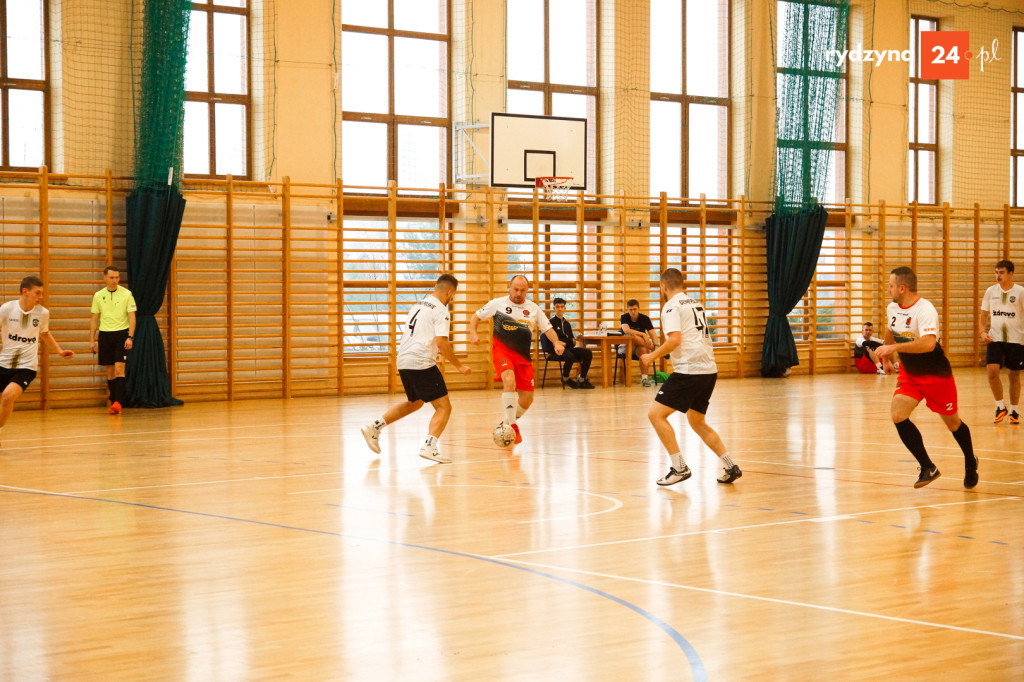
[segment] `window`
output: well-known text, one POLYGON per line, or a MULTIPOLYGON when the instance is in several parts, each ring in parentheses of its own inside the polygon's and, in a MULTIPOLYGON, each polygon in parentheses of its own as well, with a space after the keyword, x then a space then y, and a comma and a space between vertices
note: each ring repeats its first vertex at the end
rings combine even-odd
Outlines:
POLYGON ((847 26, 837 27, 837 21, 848 22, 848 16, 837 7, 808 0, 780 0, 778 4, 776 56, 777 62, 778 175, 790 178, 782 187, 786 200, 798 202, 811 195, 823 203, 844 203, 846 194, 846 115, 847 77, 846 62, 837 65, 827 50, 804 49, 805 45, 825 42, 835 44, 834 35, 838 28, 845 40, 847 26), (815 102, 837 102, 836 112, 826 111, 815 102), (801 111, 810 115, 805 121, 801 111))
POLYGON ((727 199, 729 91, 728 86, 728 2, 724 0, 651 0, 650 37, 650 194, 657 197, 663 190, 671 197, 698 197, 703 193, 708 198, 727 199))
POLYGON ((249 25, 248 0, 201 0, 192 2, 189 31, 185 80, 186 99, 184 107, 184 165, 186 174, 197 177, 222 177, 228 174, 247 179, 251 172, 250 115, 250 85, 248 65, 249 25))
POLYGON ((938 30, 938 20, 914 16, 911 20, 910 41, 912 55, 911 76, 909 80, 909 93, 908 201, 929 204, 937 204, 936 189, 938 109, 937 105, 938 89, 938 80, 924 80, 920 76, 920 32, 938 30))
POLYGON ((7 170, 34 169, 47 164, 49 145, 49 109, 47 79, 49 66, 47 59, 47 4, 45 0, 0 0, 0 128, 2 143, 2 156, 0 168, 7 170))
POLYGON ((1024 124, 1024 77, 1022 70, 1024 66, 1024 28, 1014 28, 1013 35, 1013 77, 1011 95, 1012 125, 1011 152, 1011 206, 1018 207, 1024 205, 1024 124))
POLYGON ((517 0, 507 3, 507 59, 508 87, 506 112, 511 113, 587 118, 588 136, 586 192, 597 192, 597 49, 596 38, 597 16, 596 0, 517 0))
POLYGON ((400 187, 413 188, 415 193, 432 192, 450 176, 447 130, 450 126, 448 75, 449 43, 447 0, 343 0, 341 87, 342 117, 342 176, 346 185, 382 187, 394 179, 400 187))

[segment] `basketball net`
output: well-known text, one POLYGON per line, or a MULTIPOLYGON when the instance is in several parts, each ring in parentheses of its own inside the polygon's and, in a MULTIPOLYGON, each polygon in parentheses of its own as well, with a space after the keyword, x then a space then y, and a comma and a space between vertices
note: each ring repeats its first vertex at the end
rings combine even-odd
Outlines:
POLYGON ((551 176, 536 178, 536 185, 542 197, 548 201, 573 201, 575 192, 571 187, 573 181, 573 177, 551 176))

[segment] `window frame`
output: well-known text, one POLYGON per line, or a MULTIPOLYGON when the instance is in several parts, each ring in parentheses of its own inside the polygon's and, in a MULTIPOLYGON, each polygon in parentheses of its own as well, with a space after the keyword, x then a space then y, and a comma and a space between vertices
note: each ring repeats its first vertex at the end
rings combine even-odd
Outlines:
POLYGON ((42 92, 43 96, 43 157, 41 165, 50 167, 52 138, 51 128, 50 85, 51 80, 49 20, 49 0, 40 0, 43 24, 42 48, 43 60, 43 80, 8 77, 7 40, 7 8, 8 0, 0 0, 0 111, 2 111, 2 135, 0 135, 0 171, 36 171, 38 167, 10 165, 10 121, 9 90, 26 90, 42 92))
POLYGON ((246 173, 242 175, 231 174, 233 178, 247 180, 253 177, 252 111, 252 31, 251 0, 247 0, 244 7, 236 7, 217 4, 217 0, 209 0, 205 3, 191 2, 190 11, 204 11, 207 15, 207 35, 206 39, 207 53, 207 92, 185 90, 185 102, 201 102, 208 105, 208 131, 209 173, 185 173, 185 177, 199 179, 225 179, 228 174, 216 174, 216 104, 220 103, 244 105, 246 126, 246 173), (246 53, 246 94, 242 95, 237 94, 219 93, 212 89, 215 85, 214 17, 216 13, 240 15, 245 17, 246 25, 245 49, 246 53))
POLYGON ((1024 84, 1021 79, 1024 74, 1021 74, 1018 68, 1018 60, 1022 58, 1017 53, 1019 37, 1024 37, 1024 27, 1013 26, 1012 31, 1012 47, 1011 51, 1012 59, 1011 92, 1011 132, 1010 149, 1011 171, 1010 201, 1012 207, 1020 207, 1024 197, 1018 196, 1017 189, 1019 181, 1018 174, 1018 162, 1024 155, 1024 145, 1019 145, 1018 140, 1024 141, 1020 138, 1024 131, 1020 130, 1017 125, 1019 113, 1017 107, 1018 95, 1024 95, 1024 84))
MULTIPOLYGON (((914 171, 913 184, 908 188, 907 203, 917 203, 923 205, 939 205, 939 152, 938 148, 939 130, 939 81, 935 79, 924 79, 919 77, 920 67, 920 44, 921 22, 931 22, 935 27, 929 30, 939 30, 939 18, 911 14, 911 26, 916 39, 911 47, 912 67, 909 83, 908 97, 913 97, 912 108, 914 112, 913 120, 908 122, 908 164, 911 153, 914 158, 914 171), (919 143, 920 136, 918 131, 920 94, 923 88, 934 88, 935 98, 935 141, 931 143, 919 143), (921 201, 918 193, 920 184, 920 152, 932 152, 932 169, 934 181, 934 201, 926 202, 921 201), (911 130, 913 135, 911 140, 911 130)), ((908 101, 908 109, 912 103, 908 101)))
POLYGON ((398 141, 399 127, 403 125, 438 128, 442 128, 446 135, 444 173, 444 184, 450 187, 452 175, 452 68, 452 0, 445 0, 445 34, 395 29, 395 0, 388 0, 388 28, 342 23, 338 37, 340 42, 343 33, 348 32, 384 36, 388 41, 388 113, 362 112, 347 108, 342 100, 341 120, 368 123, 381 123, 387 126, 386 152, 387 156, 387 180, 397 182, 399 175, 398 152, 398 141), (443 41, 446 46, 445 84, 446 96, 446 116, 440 117, 400 114, 395 113, 396 94, 395 89, 395 38, 443 41))
MULTIPOLYGON (((725 132, 727 149, 726 158, 726 196, 717 198, 723 201, 727 201, 731 192, 731 166, 732 154, 730 128, 732 110, 731 93, 731 45, 732 15, 730 2, 724 1, 727 16, 726 25, 726 43, 730 46, 725 58, 726 76, 726 95, 722 97, 687 95, 687 8, 688 0, 677 0, 681 5, 681 94, 676 94, 650 90, 650 101, 674 102, 680 104, 681 111, 680 122, 681 127, 680 134, 681 147, 680 152, 680 184, 678 197, 691 200, 683 202, 683 205, 699 205, 699 198, 689 197, 689 125, 691 104, 705 104, 725 107, 726 119, 725 132)), ((652 206, 660 200, 656 197, 651 197, 652 206)))

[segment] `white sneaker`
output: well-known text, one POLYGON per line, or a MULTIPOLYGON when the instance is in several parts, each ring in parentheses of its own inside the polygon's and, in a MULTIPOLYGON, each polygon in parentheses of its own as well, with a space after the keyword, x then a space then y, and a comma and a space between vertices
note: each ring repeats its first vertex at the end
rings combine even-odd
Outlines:
POLYGON ((654 381, 648 378, 643 378, 641 384, 642 382, 642 387, 650 387, 654 385, 654 381))
POLYGON ((663 477, 656 481, 657 485, 662 486, 672 485, 685 480, 691 477, 692 473, 688 466, 684 464, 682 470, 678 470, 673 467, 670 467, 670 471, 663 477))
POLYGON ((419 456, 426 459, 439 463, 446 464, 452 462, 451 458, 441 453, 436 447, 425 446, 420 449, 419 456))
POLYGON ((362 427, 361 432, 365 440, 368 447, 375 453, 380 454, 381 452, 379 441, 380 430, 378 429, 371 423, 362 427))

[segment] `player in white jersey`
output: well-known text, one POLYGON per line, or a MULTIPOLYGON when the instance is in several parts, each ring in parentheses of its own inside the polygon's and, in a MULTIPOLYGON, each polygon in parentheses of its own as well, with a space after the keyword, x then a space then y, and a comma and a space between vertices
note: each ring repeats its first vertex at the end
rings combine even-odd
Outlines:
POLYGON ((460 361, 454 353, 448 340, 450 316, 447 306, 454 298, 458 285, 457 279, 449 274, 443 274, 436 281, 433 293, 412 306, 407 316, 401 343, 398 349, 396 362, 407 400, 392 406, 380 417, 360 429, 368 445, 375 453, 380 453, 379 436, 384 427, 418 410, 427 401, 436 409, 428 427, 428 435, 419 452, 420 457, 441 463, 450 463, 451 459, 440 452, 437 443, 445 428, 451 413, 451 405, 443 375, 436 363, 438 352, 463 374, 468 375, 472 369, 460 361))
POLYGON ((995 267, 996 283, 986 291, 981 304, 981 339, 987 343, 986 354, 986 365, 988 381, 996 403, 994 423, 999 423, 1008 417, 1009 424, 1019 424, 1018 406, 1021 392, 1020 370, 1024 368, 1024 287, 1014 283, 1014 263, 1008 260, 1000 260, 995 267), (1002 366, 1009 370, 1010 406, 1009 411, 1003 401, 1003 390, 999 372, 1002 366))
POLYGON ((959 415, 957 391, 951 367, 938 340, 939 327, 938 314, 933 304, 917 295, 917 276, 911 268, 903 266, 891 270, 888 288, 892 301, 887 308, 887 325, 884 345, 877 349, 876 356, 880 359, 887 374, 894 372, 893 357, 898 351, 900 358, 897 382, 891 405, 891 418, 903 443, 922 467, 914 488, 923 487, 939 477, 940 473, 926 451, 920 431, 908 417, 923 399, 928 409, 939 415, 963 451, 965 464, 964 487, 973 489, 978 483, 978 460, 974 453, 970 431, 959 415))
POLYGON ((477 344, 482 342, 477 332, 477 326, 482 319, 493 318, 493 330, 492 359, 497 375, 503 383, 502 399, 505 418, 504 423, 511 425, 515 433, 515 444, 523 441, 516 421, 528 410, 534 399, 534 374, 531 354, 534 333, 537 329, 551 341, 557 355, 563 355, 564 345, 537 304, 525 298, 530 283, 524 275, 514 275, 509 282, 508 295, 491 300, 477 311, 470 320, 470 343, 477 344))
POLYGON ((683 277, 681 271, 671 267, 661 274, 660 286, 662 295, 667 301, 662 309, 660 322, 667 341, 651 352, 642 355, 641 361, 648 365, 668 354, 673 362, 673 372, 660 389, 649 411, 649 420, 670 457, 670 471, 656 483, 665 487, 685 480, 691 476, 691 472, 684 460, 669 418, 676 411, 684 413, 690 426, 719 458, 720 468, 717 480, 721 483, 731 483, 743 475, 741 470, 731 459, 718 433, 706 423, 705 418, 717 378, 717 367, 704 309, 699 301, 687 295, 683 290, 683 277))
POLYGON ((20 298, 0 305, 0 332, 2 336, 2 346, 0 350, 0 431, 7 421, 17 400, 37 375, 40 340, 45 339, 53 350, 62 358, 69 359, 75 355, 72 350, 62 350, 48 329, 49 311, 39 304, 43 297, 43 282, 35 276, 28 276, 21 281, 20 298))

